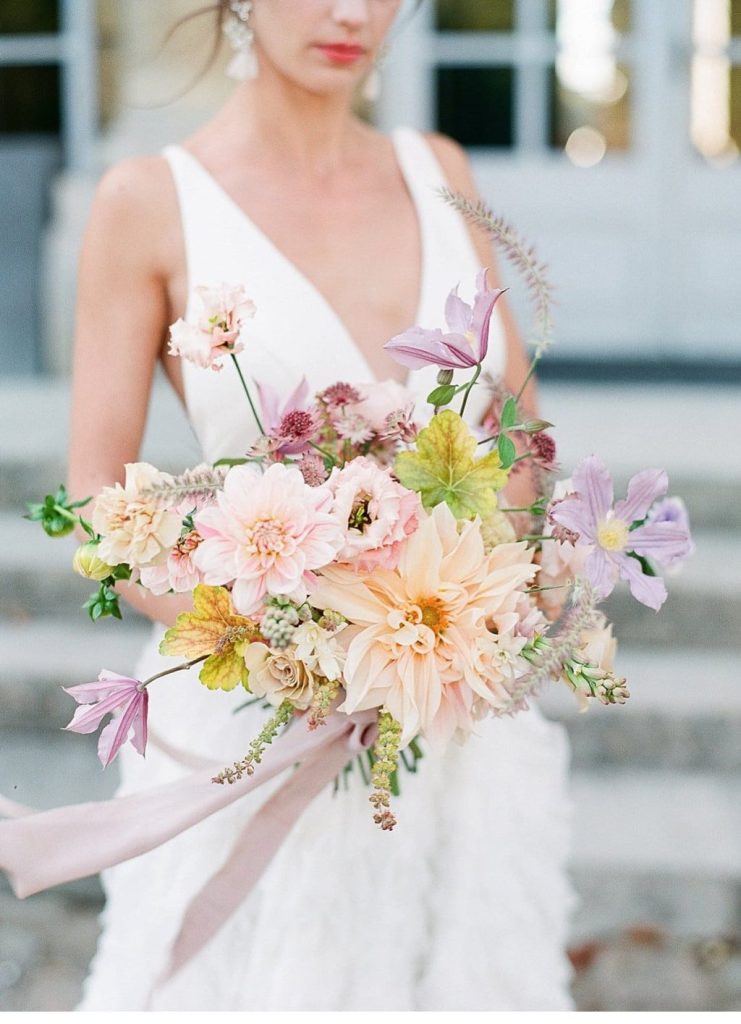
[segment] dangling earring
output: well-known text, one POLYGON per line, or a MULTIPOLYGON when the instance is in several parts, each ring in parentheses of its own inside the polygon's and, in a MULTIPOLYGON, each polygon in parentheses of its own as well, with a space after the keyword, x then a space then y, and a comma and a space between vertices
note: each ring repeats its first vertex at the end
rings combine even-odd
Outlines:
POLYGON ((223 26, 223 31, 228 38, 235 53, 225 71, 228 76, 238 80, 253 79, 257 77, 258 71, 258 65, 253 43, 255 34, 249 25, 249 20, 253 7, 253 0, 230 0, 229 8, 230 12, 223 26))
POLYGON ((384 43, 380 47, 375 61, 363 84, 361 91, 362 97, 366 100, 372 103, 377 101, 380 97, 381 89, 381 78, 380 69, 387 58, 390 49, 388 45, 384 43))

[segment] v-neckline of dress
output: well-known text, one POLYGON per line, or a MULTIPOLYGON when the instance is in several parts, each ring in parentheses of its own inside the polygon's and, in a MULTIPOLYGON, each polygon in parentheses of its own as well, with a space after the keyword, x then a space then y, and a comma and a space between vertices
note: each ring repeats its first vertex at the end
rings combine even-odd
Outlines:
MULTIPOLYGON (((192 166, 238 217, 261 241, 266 248, 283 264, 287 272, 299 280, 322 307, 363 364, 369 380, 375 381, 379 380, 351 330, 332 304, 312 280, 266 233, 240 205, 205 166, 189 150, 177 144, 176 148, 189 161, 192 166)), ((420 248, 419 282, 416 309, 411 327, 420 325, 426 301, 426 290, 430 279, 429 266, 429 249, 422 207, 418 200, 416 190, 408 173, 399 144, 399 128, 389 133, 398 167, 415 211, 420 248)), ((398 382, 409 387, 410 375, 408 370, 404 380, 398 382)))

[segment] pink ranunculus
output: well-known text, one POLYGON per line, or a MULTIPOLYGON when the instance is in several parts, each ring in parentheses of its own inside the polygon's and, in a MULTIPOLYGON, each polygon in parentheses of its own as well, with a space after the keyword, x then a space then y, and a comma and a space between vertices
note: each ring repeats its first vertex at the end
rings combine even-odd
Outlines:
POLYGON ((244 349, 240 337, 245 321, 256 313, 254 303, 248 299, 243 287, 223 284, 218 287, 199 286, 194 290, 202 302, 202 310, 195 324, 180 319, 170 327, 169 353, 173 355, 179 355, 202 368, 221 369, 220 359, 227 354, 236 354, 244 349))
POLYGON ((170 553, 166 562, 160 565, 141 569, 140 582, 148 590, 158 596, 167 593, 171 590, 177 593, 185 593, 193 590, 202 580, 202 575, 195 565, 193 557, 195 551, 203 540, 196 530, 191 530, 177 541, 170 553))
POLYGON ((384 433, 387 429, 387 420, 390 415, 408 407, 413 403, 413 394, 401 384, 393 380, 387 380, 380 382, 370 382, 356 385, 361 397, 359 401, 347 403, 345 407, 348 413, 357 414, 367 421, 373 431, 379 434, 384 433))
POLYGON ((94 732, 106 715, 122 709, 119 715, 115 716, 101 732, 98 745, 98 755, 103 767, 107 767, 113 760, 122 746, 129 738, 136 751, 144 757, 147 739, 148 692, 138 680, 101 670, 98 681, 64 688, 79 704, 71 721, 64 729, 68 731, 86 734, 94 732))
POLYGON ((346 525, 345 543, 338 553, 337 560, 349 563, 365 573, 376 567, 391 569, 396 567, 402 542, 418 527, 420 507, 419 495, 393 480, 389 472, 365 457, 358 457, 341 469, 335 467, 326 483, 333 495, 332 509, 339 521, 346 525))
POLYGON ((195 527, 204 539, 192 556, 206 583, 212 585, 233 584, 232 599, 237 611, 248 616, 259 610, 266 595, 283 595, 302 603, 315 582, 314 572, 333 560, 345 541, 342 525, 330 509, 332 495, 326 486, 309 487, 296 467, 275 463, 263 474, 253 465, 234 466, 228 473, 215 504, 197 513, 194 518, 195 527))

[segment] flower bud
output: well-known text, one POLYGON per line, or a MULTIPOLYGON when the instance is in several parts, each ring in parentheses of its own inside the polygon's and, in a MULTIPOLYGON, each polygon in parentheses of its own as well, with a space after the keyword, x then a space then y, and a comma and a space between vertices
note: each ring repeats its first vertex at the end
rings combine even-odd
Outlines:
POLYGON ((438 385, 450 385, 453 379, 454 371, 448 368, 442 368, 438 370, 437 381, 438 385))
POLYGON ((525 422, 522 429, 529 434, 537 434, 554 426, 555 425, 542 419, 530 419, 525 422))
POLYGON ((85 578, 100 582, 105 579, 113 573, 114 568, 102 560, 97 553, 98 545, 91 541, 78 546, 73 558, 73 570, 85 578))

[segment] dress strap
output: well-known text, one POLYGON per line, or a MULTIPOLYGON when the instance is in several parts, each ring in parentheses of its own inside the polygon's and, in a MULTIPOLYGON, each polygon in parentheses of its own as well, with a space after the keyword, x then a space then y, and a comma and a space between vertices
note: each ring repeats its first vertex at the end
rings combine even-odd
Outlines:
POLYGON ((401 126, 393 130, 392 135, 398 159, 418 209, 428 253, 428 291, 438 307, 457 282, 456 278, 451 279, 451 268, 455 267, 454 275, 468 274, 472 285, 481 263, 466 222, 461 214, 438 195, 441 188, 450 186, 444 171, 432 148, 421 132, 408 126, 401 126))

